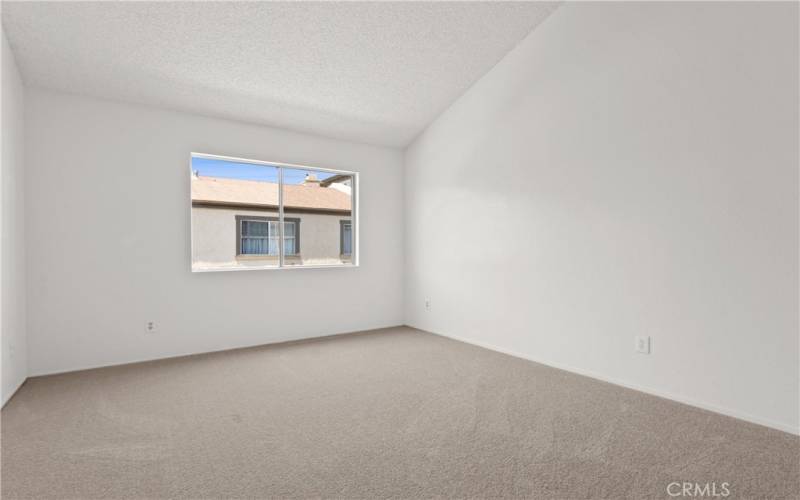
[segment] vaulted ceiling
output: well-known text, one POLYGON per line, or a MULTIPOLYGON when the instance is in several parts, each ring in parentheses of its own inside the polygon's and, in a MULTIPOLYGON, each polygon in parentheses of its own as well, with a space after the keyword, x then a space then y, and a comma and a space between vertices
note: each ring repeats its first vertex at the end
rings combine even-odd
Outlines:
POLYGON ((510 2, 2 2, 4 27, 24 80, 27 85, 244 121, 379 145, 404 146, 553 11, 556 3, 510 2))

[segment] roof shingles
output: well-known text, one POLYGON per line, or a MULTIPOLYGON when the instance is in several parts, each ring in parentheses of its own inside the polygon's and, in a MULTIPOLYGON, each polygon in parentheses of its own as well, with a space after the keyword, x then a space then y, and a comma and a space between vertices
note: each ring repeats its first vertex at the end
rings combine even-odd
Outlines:
MULTIPOLYGON (((192 178, 191 189, 193 202, 209 204, 262 207, 278 207, 278 184, 258 181, 200 176, 192 178)), ((329 211, 351 211, 351 197, 347 194, 336 189, 314 185, 298 185, 284 184, 284 209, 299 209, 329 211)))

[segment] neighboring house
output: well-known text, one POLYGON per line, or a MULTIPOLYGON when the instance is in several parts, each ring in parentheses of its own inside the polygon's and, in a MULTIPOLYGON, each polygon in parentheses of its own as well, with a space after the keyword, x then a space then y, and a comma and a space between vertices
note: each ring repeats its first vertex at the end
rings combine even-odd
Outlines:
POLYGON ((320 184, 323 187, 330 187, 341 191, 349 195, 352 193, 352 176, 343 174, 338 174, 321 181, 320 184))
MULTIPOLYGON (((192 211, 192 251, 194 268, 279 265, 279 231, 278 216, 279 186, 275 183, 257 181, 199 176, 194 174, 191 183, 192 211)), ((286 265, 324 265, 350 263, 352 254, 352 207, 350 178, 346 176, 336 179, 330 178, 322 183, 311 175, 300 185, 285 184, 283 194, 284 216, 284 252, 286 265)))

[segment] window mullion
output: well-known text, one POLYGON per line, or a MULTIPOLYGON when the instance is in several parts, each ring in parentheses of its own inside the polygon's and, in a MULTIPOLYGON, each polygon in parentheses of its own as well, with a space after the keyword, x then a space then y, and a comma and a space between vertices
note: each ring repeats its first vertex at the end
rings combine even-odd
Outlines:
POLYGON ((284 218, 283 195, 283 167, 278 167, 278 184, 279 194, 278 192, 279 218, 278 226, 279 232, 278 242, 279 252, 279 267, 284 267, 284 218))

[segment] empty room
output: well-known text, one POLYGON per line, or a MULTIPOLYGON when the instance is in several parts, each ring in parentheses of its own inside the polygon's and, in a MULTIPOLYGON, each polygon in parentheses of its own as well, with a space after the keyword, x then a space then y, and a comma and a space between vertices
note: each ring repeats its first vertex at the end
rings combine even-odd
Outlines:
POLYGON ((0 496, 4 499, 667 499, 676 498, 800 499, 800 2, 244 2, 50 2, 2 0, 2 162, 0 496))

